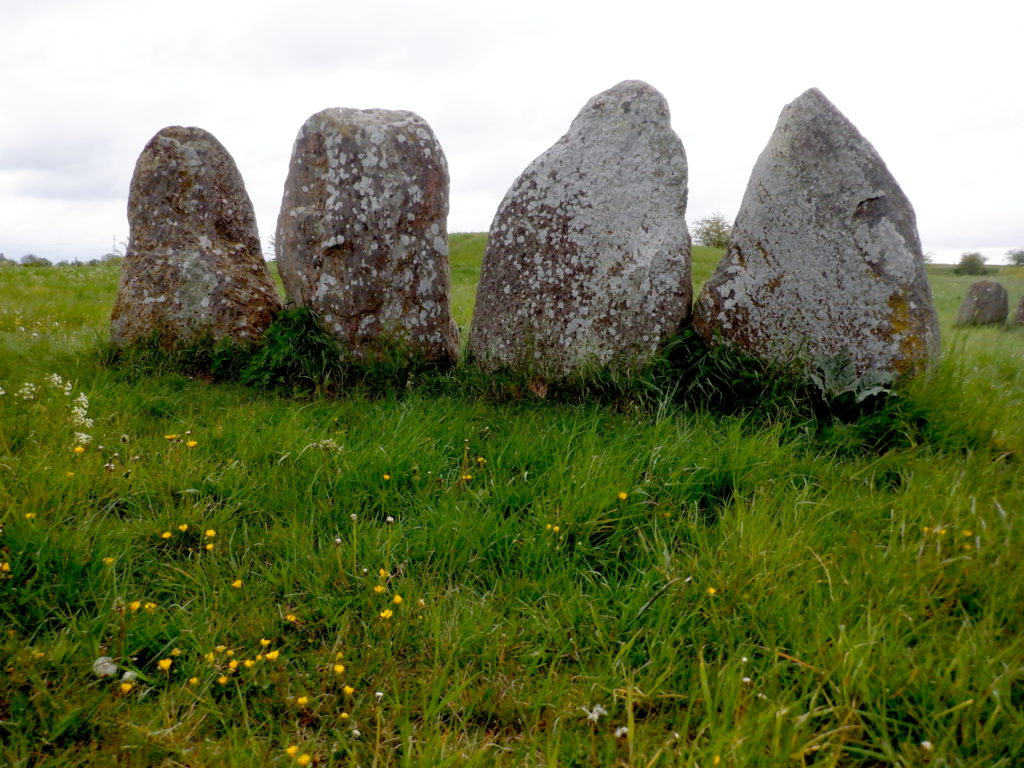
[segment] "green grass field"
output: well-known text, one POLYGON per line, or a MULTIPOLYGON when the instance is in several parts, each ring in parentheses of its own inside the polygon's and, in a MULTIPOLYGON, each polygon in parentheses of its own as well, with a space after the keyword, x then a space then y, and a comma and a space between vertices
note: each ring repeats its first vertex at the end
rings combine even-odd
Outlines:
MULTIPOLYGON (((337 398, 303 397, 141 365, 111 364, 105 341, 118 267, 0 268, 0 757, 9 766, 910 766, 1020 766, 1024 759, 1024 329, 952 329, 951 320, 971 278, 929 268, 944 333, 944 358, 930 374, 904 387, 880 409, 846 420, 785 397, 723 405, 676 398, 663 385, 541 398, 524 389, 490 386, 468 369, 421 374, 407 387, 358 384, 337 398), (113 665, 99 678, 92 667, 103 656, 113 665)), ((452 236, 453 309, 461 326, 468 327, 484 235, 452 236)), ((711 274, 718 252, 696 249, 694 271, 698 283, 711 274)), ((1024 269, 996 274, 1016 302, 1024 292, 1024 269)))

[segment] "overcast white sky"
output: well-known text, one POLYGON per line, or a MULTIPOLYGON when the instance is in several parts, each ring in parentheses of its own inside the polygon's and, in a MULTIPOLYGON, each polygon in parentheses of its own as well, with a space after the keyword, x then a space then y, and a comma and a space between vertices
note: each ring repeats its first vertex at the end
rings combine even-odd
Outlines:
POLYGON ((690 162, 689 222, 716 211, 733 219, 755 160, 769 138, 782 107, 812 85, 818 87, 872 141, 915 206, 924 249, 952 262, 964 250, 979 250, 998 262, 1008 248, 1024 248, 1024 59, 1021 54, 1022 15, 1007 0, 806 2, 794 0, 672 2, 389 0, 173 0, 0 0, 0 251, 14 260, 29 252, 55 260, 96 258, 128 236, 126 199, 135 160, 151 136, 166 125, 196 125, 214 133, 235 158, 254 204, 264 242, 273 234, 294 135, 308 116, 326 107, 411 109, 429 121, 447 154, 451 177, 450 231, 486 231, 503 194, 528 163, 557 140, 589 97, 625 79, 644 79, 666 95, 690 162))

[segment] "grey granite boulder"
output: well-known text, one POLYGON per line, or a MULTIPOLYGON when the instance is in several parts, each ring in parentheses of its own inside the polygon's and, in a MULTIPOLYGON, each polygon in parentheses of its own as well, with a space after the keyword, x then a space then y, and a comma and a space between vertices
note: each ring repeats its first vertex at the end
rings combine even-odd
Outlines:
POLYGON ((505 368, 558 378, 592 366, 629 370, 641 365, 689 319, 692 290, 690 272, 690 239, 684 219, 687 201, 687 163, 683 145, 671 127, 667 102, 657 90, 640 81, 626 81, 594 97, 585 105, 562 138, 526 168, 506 194, 492 223, 478 287, 469 345, 471 355, 486 370, 505 368))
POLYGON ((849 355, 858 373, 907 374, 920 370, 939 350, 938 322, 927 279, 914 210, 874 148, 818 90, 812 88, 784 108, 771 138, 754 166, 725 256, 703 288, 695 308, 694 326, 708 342, 730 344, 753 356, 777 362, 800 360, 811 367, 819 360, 849 355))
POLYGON ((302 126, 295 141, 277 227, 276 242, 279 269, 290 301, 315 312, 325 330, 340 342, 345 357, 368 361, 396 356, 443 364, 454 362, 458 354, 458 330, 451 315, 447 228, 449 177, 444 153, 429 125, 413 112, 336 108, 316 113, 302 126))
POLYGON ((281 305, 262 254, 253 207, 233 159, 215 137, 200 128, 175 126, 162 129, 146 146, 138 159, 131 183, 128 206, 130 235, 112 315, 111 340, 120 348, 157 337, 165 347, 181 346, 203 341, 230 341, 242 344, 258 340, 281 305))
POLYGON ((1006 322, 1009 310, 1008 295, 1006 289, 998 282, 991 280, 980 280, 971 284, 958 311, 955 322, 956 326, 971 325, 1002 324, 1006 322))

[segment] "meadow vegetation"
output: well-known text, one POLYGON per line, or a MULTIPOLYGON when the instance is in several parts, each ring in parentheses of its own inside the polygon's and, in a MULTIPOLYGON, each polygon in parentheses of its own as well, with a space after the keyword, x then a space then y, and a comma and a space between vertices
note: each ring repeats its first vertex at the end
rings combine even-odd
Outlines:
MULTIPOLYGON (((686 335, 636 377, 595 376, 560 387, 476 373, 472 368, 352 371, 337 367, 300 312, 286 314, 262 359, 217 349, 178 358, 150 350, 116 356, 105 343, 119 267, 101 265, 0 270, 0 757, 10 766, 525 766, 1015 766, 1024 764, 1024 329, 951 327, 970 278, 928 267, 944 335, 944 358, 927 375, 860 404, 730 355, 710 352, 686 335)), ((470 319, 484 235, 452 235, 453 309, 464 331, 470 319)), ((1024 291, 1024 267, 996 272, 1015 303, 1024 291)), ((694 279, 707 280, 721 251, 697 248, 694 279)))

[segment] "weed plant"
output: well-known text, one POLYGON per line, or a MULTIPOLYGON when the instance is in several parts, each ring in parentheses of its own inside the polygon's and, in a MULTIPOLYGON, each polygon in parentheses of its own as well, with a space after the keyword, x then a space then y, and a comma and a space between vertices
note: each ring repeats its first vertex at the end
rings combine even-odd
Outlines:
MULTIPOLYGON (((858 404, 826 402, 812 386, 683 336, 640 377, 595 376, 557 386, 472 369, 344 371, 301 313, 284 314, 262 350, 191 350, 191 361, 146 348, 118 358, 104 343, 118 270, 99 266, 0 272, 0 754, 11 766, 388 766, 799 766, 1015 766, 1024 764, 1024 574, 1022 564, 1024 361, 1020 332, 983 328, 947 333, 943 360, 927 375, 858 404)), ((931 271, 944 329, 970 279, 931 271)), ((1024 280, 1000 273, 1015 296, 1024 280)), ((713 251, 698 266, 710 274, 713 251)))

